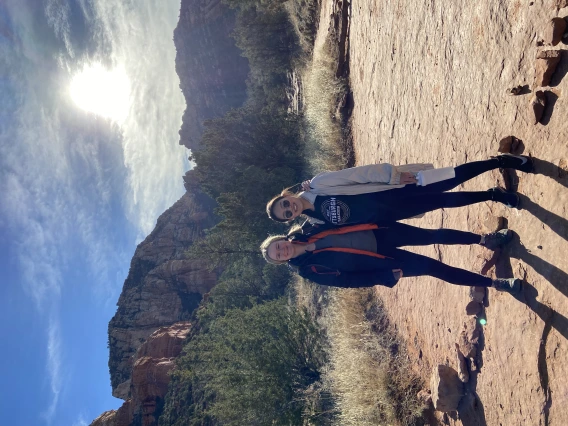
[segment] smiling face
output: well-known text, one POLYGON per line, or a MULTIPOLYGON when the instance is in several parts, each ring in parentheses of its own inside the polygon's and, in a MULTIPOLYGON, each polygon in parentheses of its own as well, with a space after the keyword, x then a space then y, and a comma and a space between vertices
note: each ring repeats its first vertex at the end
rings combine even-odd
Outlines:
POLYGON ((295 253, 294 246, 290 241, 286 240, 277 240, 270 244, 267 250, 267 255, 272 259, 278 261, 284 262, 289 260, 295 257, 295 253))
POLYGON ((302 203, 299 197, 291 196, 284 196, 274 203, 273 209, 273 213, 277 218, 281 220, 288 221, 292 220, 301 215, 303 208, 302 203))

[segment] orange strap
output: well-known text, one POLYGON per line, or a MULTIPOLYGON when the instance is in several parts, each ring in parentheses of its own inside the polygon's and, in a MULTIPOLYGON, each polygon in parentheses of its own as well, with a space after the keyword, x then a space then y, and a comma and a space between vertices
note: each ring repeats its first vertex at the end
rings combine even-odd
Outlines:
POLYGON ((308 238, 308 243, 312 243, 327 236, 332 235, 339 235, 354 232, 369 230, 377 229, 380 227, 375 224, 359 224, 361 225, 346 226, 338 228, 332 229, 327 230, 314 235, 308 238))
POLYGON ((382 259, 388 258, 389 259, 393 259, 392 257, 388 257, 380 254, 357 249, 349 248, 329 247, 331 248, 326 248, 318 250, 313 251, 312 253, 314 254, 325 251, 341 252, 348 253, 356 254, 365 255, 382 259))

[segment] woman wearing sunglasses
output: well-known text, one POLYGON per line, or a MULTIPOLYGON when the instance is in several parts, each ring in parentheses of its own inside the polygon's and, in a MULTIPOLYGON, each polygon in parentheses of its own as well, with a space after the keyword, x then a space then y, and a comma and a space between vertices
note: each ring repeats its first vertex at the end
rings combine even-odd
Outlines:
POLYGON ((502 230, 498 232, 481 236, 473 233, 449 229, 432 230, 417 228, 402 223, 393 223, 383 227, 373 224, 364 224, 331 228, 325 231, 320 231, 313 227, 299 231, 291 231, 287 236, 279 235, 267 238, 260 247, 263 256, 267 262, 274 264, 287 264, 301 276, 318 284, 349 288, 368 287, 378 285, 393 287, 401 277, 431 276, 455 285, 493 287, 500 291, 519 293, 521 286, 521 280, 515 278, 494 280, 472 272, 450 266, 431 258, 400 249, 401 246, 439 244, 480 244, 490 249, 494 249, 510 241, 512 234, 509 230, 502 230))
POLYGON ((310 222, 337 226, 353 224, 391 222, 418 216, 437 209, 459 207, 486 201, 496 201, 517 209, 519 202, 518 194, 497 188, 475 192, 446 192, 483 173, 498 168, 510 168, 529 173, 533 172, 533 163, 531 157, 503 154, 488 160, 466 163, 455 168, 455 177, 425 186, 417 186, 416 174, 418 171, 431 169, 433 165, 421 164, 394 166, 386 163, 355 167, 334 172, 323 172, 302 184, 303 191, 298 193, 291 192, 289 187, 267 203, 267 213, 271 219, 281 222, 288 222, 302 215, 307 216, 310 222))

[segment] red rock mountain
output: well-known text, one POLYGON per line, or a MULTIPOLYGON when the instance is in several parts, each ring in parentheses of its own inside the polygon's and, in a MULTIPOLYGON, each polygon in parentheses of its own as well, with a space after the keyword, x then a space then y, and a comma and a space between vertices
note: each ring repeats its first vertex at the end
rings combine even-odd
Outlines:
POLYGON ((137 248, 131 262, 130 270, 119 299, 117 312, 109 323, 109 366, 113 395, 126 401, 120 409, 103 413, 91 424, 98 426, 155 425, 157 420, 154 415, 157 406, 166 394, 169 380, 168 373, 173 367, 175 358, 181 351, 184 340, 192 325, 187 321, 203 297, 217 283, 217 271, 209 271, 206 260, 187 259, 186 253, 190 246, 202 236, 204 230, 215 224, 215 217, 212 213, 214 202, 207 196, 197 190, 186 194, 158 218, 155 229, 137 248))
POLYGON ((184 113, 179 143, 193 150, 199 146, 204 120, 221 116, 230 109, 241 106, 246 98, 246 81, 249 71, 248 60, 241 56, 241 52, 235 45, 235 41, 230 35, 235 25, 235 13, 219 0, 182 0, 179 23, 174 32, 174 41, 177 50, 176 61, 176 70, 180 79, 180 87, 185 96, 187 107, 184 113))
MULTIPOLYGON (((109 366, 113 396, 126 400, 121 408, 103 413, 91 425, 98 426, 157 425, 156 410, 166 393, 169 380, 168 373, 172 368, 192 325, 187 321, 203 297, 217 283, 217 271, 209 272, 206 260, 189 260, 185 255, 189 247, 202 236, 203 231, 217 223, 213 213, 214 201, 202 193, 192 173, 188 173, 183 179, 188 192, 158 219, 155 229, 136 249, 118 304, 117 312, 109 324, 109 366)), ((248 61, 244 58, 230 35, 235 25, 235 13, 219 0, 181 0, 179 22, 173 34, 177 52, 175 64, 187 105, 180 132, 180 144, 194 150, 199 148, 204 120, 221 116, 230 109, 241 106, 246 98, 246 80, 249 72, 248 61)))
POLYGON ((132 376, 130 384, 130 396, 118 410, 111 410, 104 413, 94 420, 91 426, 128 426, 134 424, 146 426, 155 425, 157 421, 156 411, 168 389, 169 378, 168 374, 174 367, 175 358, 181 353, 184 341, 191 328, 191 322, 180 322, 168 327, 162 327, 155 331, 137 351, 132 371, 132 376))
POLYGON ((213 201, 205 195, 198 193, 187 193, 159 217, 155 229, 137 248, 131 263, 130 270, 119 299, 117 312, 109 324, 109 346, 110 350, 109 365, 113 395, 126 401, 130 396, 130 383, 136 352, 152 333, 161 327, 168 326, 183 320, 187 320, 202 298, 216 283, 216 273, 208 271, 206 261, 186 258, 186 252, 193 242, 200 238, 204 230, 214 225, 215 221, 212 211, 213 201))

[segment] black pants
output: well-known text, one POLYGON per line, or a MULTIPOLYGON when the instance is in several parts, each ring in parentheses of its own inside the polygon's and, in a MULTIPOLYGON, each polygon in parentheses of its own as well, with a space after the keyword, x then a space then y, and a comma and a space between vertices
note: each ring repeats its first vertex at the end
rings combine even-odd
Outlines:
POLYGON ((409 218, 442 208, 449 208, 460 207, 491 200, 493 194, 487 191, 473 192, 444 192, 455 188, 459 185, 485 172, 499 167, 498 159, 472 162, 455 167, 455 178, 424 186, 419 186, 415 184, 408 184, 402 188, 388 190, 376 193, 384 207, 381 212, 381 220, 395 221, 409 218))
POLYGON ((480 243, 480 236, 470 232, 448 229, 423 229, 400 223, 393 223, 374 231, 377 241, 378 252, 394 259, 399 262, 404 277, 431 276, 453 284, 468 286, 480 286, 489 287, 492 283, 491 279, 482 275, 447 265, 429 257, 399 249, 402 246, 441 244, 457 244, 468 245, 480 243))

